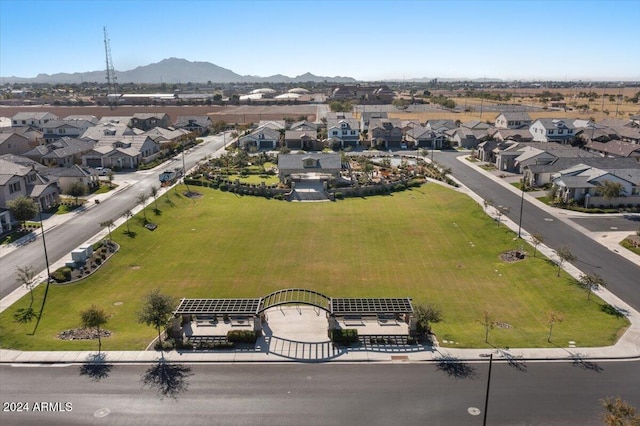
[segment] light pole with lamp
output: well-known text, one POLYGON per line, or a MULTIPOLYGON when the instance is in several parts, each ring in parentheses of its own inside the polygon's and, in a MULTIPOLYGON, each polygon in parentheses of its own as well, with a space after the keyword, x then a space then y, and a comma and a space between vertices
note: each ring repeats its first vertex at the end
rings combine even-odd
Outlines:
POLYGON ((524 197, 526 181, 526 172, 525 172, 521 181, 521 195, 520 212, 519 217, 518 234, 518 238, 521 238, 521 231, 523 212, 524 197))
POLYGON ((486 391, 484 408, 483 421, 483 426, 486 426, 487 422, 487 413, 489 397, 490 385, 492 367, 493 353, 491 353, 489 357, 489 366, 486 391))

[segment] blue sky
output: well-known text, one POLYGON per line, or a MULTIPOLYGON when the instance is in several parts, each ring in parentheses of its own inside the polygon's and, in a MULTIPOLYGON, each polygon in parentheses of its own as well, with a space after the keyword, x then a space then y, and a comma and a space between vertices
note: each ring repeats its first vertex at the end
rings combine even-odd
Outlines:
POLYGON ((362 80, 417 78, 428 77, 579 80, 640 80, 640 1, 432 1, 59 1, 24 1, 0 0, 0 76, 33 77, 40 73, 97 71, 106 68, 102 28, 107 26, 115 70, 123 71, 171 57, 210 62, 240 74, 266 76, 278 73, 293 76, 308 72, 323 76, 349 76, 362 80))

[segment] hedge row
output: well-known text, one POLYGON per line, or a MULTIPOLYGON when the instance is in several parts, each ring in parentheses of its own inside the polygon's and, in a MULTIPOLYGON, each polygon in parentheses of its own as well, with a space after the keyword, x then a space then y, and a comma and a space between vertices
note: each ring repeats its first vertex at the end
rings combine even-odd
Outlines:
POLYGON ((232 330, 227 333, 227 340, 232 343, 249 343, 253 344, 257 341, 258 336, 256 332, 252 330, 232 330))
POLYGON ((347 346, 358 342, 358 333, 357 329, 334 329, 331 333, 331 339, 334 343, 347 346))

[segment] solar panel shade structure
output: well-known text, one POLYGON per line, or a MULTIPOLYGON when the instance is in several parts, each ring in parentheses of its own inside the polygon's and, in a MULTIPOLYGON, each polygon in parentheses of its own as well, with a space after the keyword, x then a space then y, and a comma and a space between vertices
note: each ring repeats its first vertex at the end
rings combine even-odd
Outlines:
POLYGON ((261 299, 258 298, 254 299, 182 299, 178 307, 174 312, 174 315, 191 314, 233 314, 254 315, 257 313, 261 299))
POLYGON ((331 314, 363 314, 386 313, 412 313, 413 309, 410 298, 331 298, 331 314))

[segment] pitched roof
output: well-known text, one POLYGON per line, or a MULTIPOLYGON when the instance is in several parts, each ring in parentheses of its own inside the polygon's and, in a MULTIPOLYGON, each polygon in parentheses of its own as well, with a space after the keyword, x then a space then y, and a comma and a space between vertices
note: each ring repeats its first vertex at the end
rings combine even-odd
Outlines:
POLYGON ((282 154, 278 155, 278 169, 303 169, 303 160, 306 158, 312 158, 318 160, 318 168, 323 169, 341 169, 341 155, 336 153, 307 153, 303 154, 282 154))
POLYGON ((528 113, 524 112, 517 112, 507 111, 509 112, 504 112, 500 114, 504 116, 508 121, 530 121, 532 120, 528 113))
POLYGON ((597 150, 597 151, 605 153, 619 156, 624 157, 629 157, 631 154, 636 153, 640 154, 640 145, 622 141, 618 140, 613 140, 605 143, 594 141, 589 142, 585 147, 589 149, 597 150))

